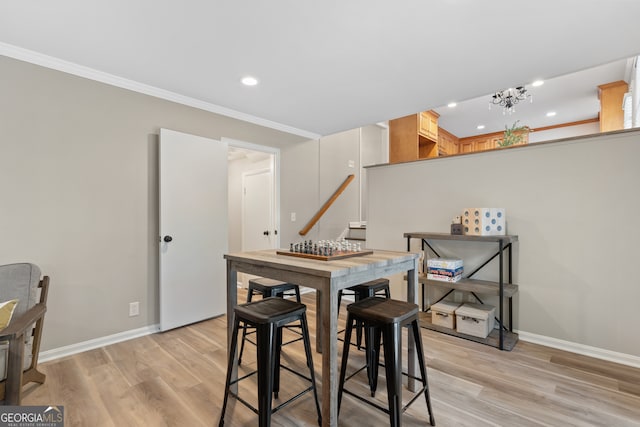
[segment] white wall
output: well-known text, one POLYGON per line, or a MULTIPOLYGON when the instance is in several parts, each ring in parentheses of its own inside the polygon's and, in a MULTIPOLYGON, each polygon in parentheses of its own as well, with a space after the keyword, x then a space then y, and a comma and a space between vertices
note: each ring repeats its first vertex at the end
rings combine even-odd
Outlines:
POLYGON ((233 119, 0 56, 0 260, 0 264, 29 261, 38 264, 51 279, 48 308, 44 328, 42 351, 158 324, 158 132, 161 127, 216 139, 224 137, 281 148, 301 142, 302 138, 233 119), (128 303, 140 301, 140 317, 128 317, 128 303))
POLYGON ((534 143, 544 141, 548 141, 565 138, 580 136, 592 135, 600 133, 599 122, 593 122, 579 125, 563 127, 540 131, 534 131, 529 134, 529 143, 534 143))
POLYGON ((367 171, 366 166, 388 163, 388 128, 382 128, 376 125, 368 125, 360 128, 360 160, 361 168, 360 177, 361 181, 360 183, 361 189, 360 196, 361 200, 360 215, 360 220, 366 221, 368 215, 367 211, 368 201, 366 196, 367 180, 367 171))
POLYGON ((360 167, 362 160, 368 164, 386 162, 388 158, 388 145, 387 130, 372 125, 324 137, 317 141, 309 141, 289 146, 281 151, 281 246, 288 247, 289 243, 307 240, 335 239, 347 227, 350 221, 360 221, 361 217, 361 204, 364 196, 361 192, 361 177, 367 173, 361 173, 360 167), (356 177, 328 211, 306 236, 302 237, 298 233, 316 213, 350 173, 356 177), (296 222, 291 221, 291 212, 296 212, 296 222), (349 160, 353 161, 353 167, 349 167, 349 160))
MULTIPOLYGON (((281 246, 286 247, 293 242, 304 240, 298 233, 314 215, 319 208, 319 140, 312 140, 290 146, 281 150, 281 178, 280 182, 281 200, 281 246), (296 216, 296 221, 290 220, 293 212, 296 216)), ((317 225, 303 238, 306 239, 318 240, 318 227, 317 225)))
POLYGON ((350 221, 359 221, 360 210, 360 128, 347 131, 321 138, 320 143, 319 170, 319 201, 318 208, 328 200, 351 173, 355 177, 340 196, 318 222, 318 239, 335 239, 347 228, 350 221), (354 166, 349 166, 351 161, 354 166))
MULTIPOLYGON (((635 225, 640 206, 640 166, 640 133, 629 131, 561 142, 533 144, 493 151, 402 164, 373 167, 368 170, 369 220, 367 246, 375 248, 406 250, 405 232, 448 232, 451 218, 467 207, 505 207, 507 217, 507 232, 519 236, 514 259, 515 281, 521 288, 516 298, 515 325, 520 331, 640 357, 639 322, 640 280, 634 269, 639 257, 640 228, 635 225)), ((455 254, 463 250, 463 245, 453 245, 447 250, 455 254)), ((477 261, 473 256, 466 268, 477 261)))
POLYGON ((228 232, 229 244, 229 252, 238 252, 242 251, 242 228, 243 174, 251 171, 267 169, 271 169, 271 159, 265 159, 257 162, 246 158, 239 159, 230 161, 228 167, 228 186, 229 202, 228 209, 229 213, 228 218, 229 234, 228 232))

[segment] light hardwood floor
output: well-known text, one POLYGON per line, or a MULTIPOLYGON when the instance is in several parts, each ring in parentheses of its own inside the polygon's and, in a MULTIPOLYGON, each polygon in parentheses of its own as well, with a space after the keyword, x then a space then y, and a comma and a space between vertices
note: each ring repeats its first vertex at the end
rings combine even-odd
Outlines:
MULTIPOLYGON (((503 352, 480 344, 422 329, 433 406, 437 426, 640 426, 640 370, 520 341, 512 352, 503 352)), ((41 368, 47 375, 46 384, 39 386, 28 386, 23 405, 65 405, 66 426, 217 426, 222 401, 226 369, 226 317, 221 317, 189 326, 120 343, 42 364, 41 368)), ((345 395, 338 423, 345 426, 388 426, 387 415, 345 395)), ((317 426, 312 394, 308 394, 272 416, 273 426, 317 426)), ((230 399, 225 426, 257 426, 257 416, 234 399, 230 399)), ((424 399, 418 399, 403 416, 404 426, 425 426, 428 422, 424 399)), ((303 352, 300 343, 285 347, 284 360, 298 371, 305 372, 303 352)), ((303 382, 283 370, 281 400, 303 387, 303 382)), ((240 393, 248 400, 255 401, 255 376, 240 383, 240 393)), ((315 295, 303 295, 303 302, 307 304, 311 330, 314 335, 315 295)), ((247 345, 242 370, 249 371, 255 367, 254 346, 247 345)), ((364 372, 349 383, 349 388, 367 395, 364 372)), ((362 352, 351 350, 350 368, 355 369, 364 362, 362 352)), ((385 383, 381 378, 376 398, 385 403, 385 383)), ((320 354, 314 353, 316 373, 320 372, 320 354)))

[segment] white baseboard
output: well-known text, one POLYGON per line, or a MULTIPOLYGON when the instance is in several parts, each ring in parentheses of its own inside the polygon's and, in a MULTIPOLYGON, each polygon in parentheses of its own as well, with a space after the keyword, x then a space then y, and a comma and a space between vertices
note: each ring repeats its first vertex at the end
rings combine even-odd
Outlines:
POLYGON ((46 351, 40 352, 38 360, 41 362, 45 362, 68 356, 90 350, 144 336, 159 332, 159 324, 122 332, 115 334, 86 341, 46 351))
MULTIPOLYGON (((566 351, 637 368, 640 368, 640 357, 567 341, 522 331, 517 331, 520 340, 566 351)), ((45 362, 68 356, 90 350, 144 336, 159 332, 159 324, 149 326, 90 340, 75 344, 41 352, 39 356, 39 362, 45 362)), ((300 293, 305 293, 313 291, 311 288, 302 288, 300 293)), ((345 300, 350 298, 345 296, 345 300)))
POLYGON ((625 365, 637 368, 640 368, 640 357, 623 353, 616 352, 586 345, 535 334, 522 331, 517 331, 520 340, 566 351, 625 365))

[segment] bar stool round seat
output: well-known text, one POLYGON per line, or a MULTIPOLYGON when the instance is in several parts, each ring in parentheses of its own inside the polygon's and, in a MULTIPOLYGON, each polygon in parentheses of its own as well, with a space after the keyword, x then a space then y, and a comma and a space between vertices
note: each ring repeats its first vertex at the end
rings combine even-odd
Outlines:
MULTIPOLYGON (((262 298, 275 297, 295 296, 297 303, 301 302, 299 287, 298 285, 267 278, 256 278, 249 280, 249 285, 247 295, 247 302, 252 302, 254 295, 261 295, 262 298)), ((241 342, 241 346, 239 354, 238 363, 241 365, 246 341, 255 345, 255 342, 248 337, 256 331, 246 326, 242 326, 243 330, 241 342)), ((300 340, 301 337, 284 342, 283 345, 287 345, 300 340)))
POLYGON ((340 304, 342 296, 350 293, 344 291, 351 291, 350 294, 354 296, 355 301, 366 298, 382 294, 387 298, 390 298, 389 280, 385 278, 381 278, 347 288, 338 292, 338 307, 340 304))
POLYGON ((298 303, 302 302, 301 301, 299 287, 298 285, 267 278, 258 278, 249 280, 249 285, 247 297, 247 302, 251 302, 253 295, 260 294, 263 298, 272 297, 295 296, 298 303))
POLYGON ((351 304, 347 308, 348 313, 339 384, 338 402, 340 408, 343 392, 351 395, 362 401, 386 412, 390 418, 390 426, 401 426, 401 413, 418 398, 420 394, 424 394, 429 415, 430 425, 435 425, 430 399, 426 368, 419 325, 419 309, 418 305, 398 300, 370 297, 351 304), (363 323, 368 335, 367 342, 367 358, 369 381, 372 397, 376 393, 381 336, 383 340, 384 356, 388 401, 387 410, 345 388, 345 382, 350 340, 353 326, 358 321, 363 323), (409 327, 414 338, 421 377, 416 379, 422 382, 422 389, 416 393, 406 406, 402 407, 402 329, 405 326, 409 327))
MULTIPOLYGON (((378 296, 383 296, 386 298, 390 298, 389 280, 385 278, 381 278, 353 286, 345 289, 338 292, 338 307, 340 307, 342 296, 346 294, 353 295, 356 302, 369 297, 378 296)), ((359 323, 356 332, 356 344, 359 350, 361 349, 362 339, 362 327, 359 323)))
POLYGON ((306 314, 306 306, 290 300, 274 297, 269 297, 264 299, 236 306, 234 310, 235 317, 229 352, 229 356, 224 396, 219 426, 223 426, 225 413, 229 395, 233 396, 240 402, 251 409, 259 416, 259 427, 266 427, 270 425, 271 415, 309 391, 313 392, 319 424, 321 423, 321 414, 318 400, 306 314), (280 353, 282 338, 282 328, 293 322, 300 322, 306 358, 306 364, 309 370, 309 378, 295 370, 280 365, 280 353), (233 362, 236 350, 239 328, 241 323, 252 326, 256 328, 257 361, 257 370, 241 378, 231 381, 233 362), (280 371, 281 367, 298 376, 305 379, 310 383, 309 387, 272 409, 272 395, 277 399, 280 386, 280 371), (231 386, 256 373, 258 377, 258 409, 254 407, 236 393, 231 392, 231 386))

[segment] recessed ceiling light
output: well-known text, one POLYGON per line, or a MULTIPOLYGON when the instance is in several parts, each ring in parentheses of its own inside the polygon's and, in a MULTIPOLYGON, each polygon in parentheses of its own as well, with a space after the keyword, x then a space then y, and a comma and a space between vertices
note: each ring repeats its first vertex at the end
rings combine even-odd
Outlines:
POLYGON ((481 130, 485 128, 485 125, 478 125, 477 128, 479 130, 481 130))
POLYGON ((243 77, 241 81, 244 85, 249 86, 254 86, 258 84, 258 80, 255 78, 251 76, 245 76, 247 77, 243 77))
POLYGON ((546 115, 548 117, 552 117, 556 115, 556 112, 554 111, 549 111, 551 112, 547 112, 546 115))
POLYGON ((457 103, 456 102, 452 102, 447 105, 449 108, 453 108, 457 106, 457 103))
POLYGON ((537 80, 532 83, 533 88, 534 87, 538 87, 544 84, 544 81, 542 80, 537 80))

